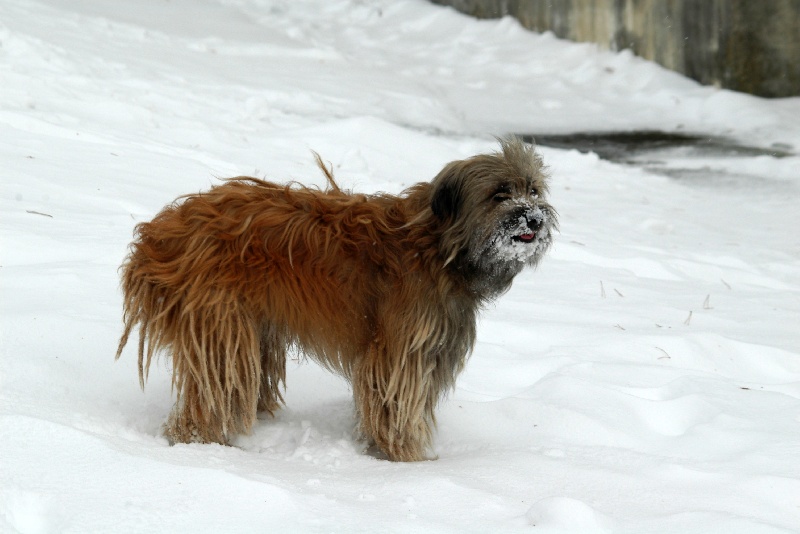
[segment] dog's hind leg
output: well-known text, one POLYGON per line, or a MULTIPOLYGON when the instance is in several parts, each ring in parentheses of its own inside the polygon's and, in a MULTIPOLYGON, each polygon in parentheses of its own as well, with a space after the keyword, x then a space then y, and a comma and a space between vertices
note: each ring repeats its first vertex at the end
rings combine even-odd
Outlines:
POLYGON ((206 295, 208 300, 185 306, 174 326, 176 331, 172 344, 173 382, 178 392, 178 400, 165 426, 165 433, 173 442, 213 442, 227 444, 231 436, 238 433, 249 433, 256 417, 261 381, 261 333, 256 322, 243 305, 220 294, 206 295))
POLYGON ((261 346, 261 377, 257 411, 266 411, 271 415, 283 405, 283 399, 280 389, 282 384, 285 388, 286 364, 286 355, 288 343, 285 329, 273 323, 269 323, 262 329, 261 346))

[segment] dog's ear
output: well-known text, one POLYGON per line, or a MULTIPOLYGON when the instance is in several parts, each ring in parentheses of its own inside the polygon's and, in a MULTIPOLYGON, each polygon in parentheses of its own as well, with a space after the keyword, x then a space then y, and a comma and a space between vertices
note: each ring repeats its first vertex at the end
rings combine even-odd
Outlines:
POLYGON ((445 183, 439 185, 434 192, 431 204, 432 210, 435 216, 441 220, 451 219, 455 219, 458 215, 459 208, 460 204, 459 193, 456 187, 453 184, 445 183))
POLYGON ((458 162, 454 162, 447 165, 433 180, 434 188, 431 203, 431 208, 435 216, 441 220, 453 220, 458 217, 462 201, 462 181, 460 177, 458 162))

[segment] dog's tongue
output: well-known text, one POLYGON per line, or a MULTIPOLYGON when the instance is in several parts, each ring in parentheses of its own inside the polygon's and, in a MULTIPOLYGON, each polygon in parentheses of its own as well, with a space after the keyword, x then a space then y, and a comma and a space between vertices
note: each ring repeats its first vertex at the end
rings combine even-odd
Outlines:
POLYGON ((518 236, 519 238, 520 239, 524 241, 530 241, 534 239, 535 234, 533 233, 529 233, 525 234, 522 234, 518 236))

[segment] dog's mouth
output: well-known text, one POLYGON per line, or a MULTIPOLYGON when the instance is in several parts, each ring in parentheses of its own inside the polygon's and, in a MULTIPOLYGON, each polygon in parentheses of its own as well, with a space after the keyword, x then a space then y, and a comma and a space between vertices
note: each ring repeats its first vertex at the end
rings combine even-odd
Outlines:
POLYGON ((522 235, 513 236, 512 240, 515 241, 519 242, 528 243, 533 241, 535 237, 535 233, 531 232, 530 233, 520 234, 522 235))

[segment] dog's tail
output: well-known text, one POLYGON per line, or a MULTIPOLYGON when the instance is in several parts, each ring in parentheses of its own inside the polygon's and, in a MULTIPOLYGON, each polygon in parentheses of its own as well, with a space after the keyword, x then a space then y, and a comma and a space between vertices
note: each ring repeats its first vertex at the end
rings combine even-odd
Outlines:
POLYGON ((322 171, 326 178, 332 192, 339 194, 342 192, 338 185, 335 181, 332 170, 332 164, 329 169, 323 161, 321 157, 317 152, 312 150, 313 155, 314 154, 316 162, 318 166, 322 171))
POLYGON ((143 256, 139 247, 139 243, 135 243, 130 254, 120 269, 122 276, 124 330, 117 349, 116 359, 119 359, 135 326, 139 325, 138 363, 140 386, 144 388, 150 364, 156 351, 167 344, 164 333, 169 331, 168 327, 169 323, 168 318, 175 311, 164 307, 167 295, 161 294, 156 286, 150 282, 141 273, 143 256))

